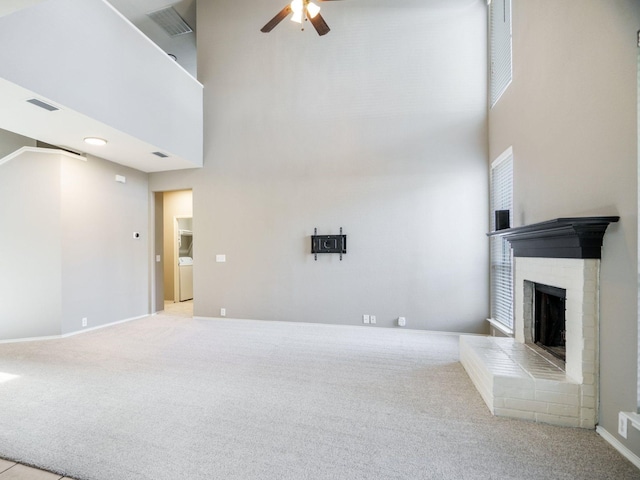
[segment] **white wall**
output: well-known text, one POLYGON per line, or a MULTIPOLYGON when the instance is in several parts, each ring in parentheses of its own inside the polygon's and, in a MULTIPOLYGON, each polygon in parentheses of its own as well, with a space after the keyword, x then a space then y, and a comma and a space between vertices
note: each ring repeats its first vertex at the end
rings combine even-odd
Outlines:
MULTIPOLYGON (((60 275, 61 263, 61 228, 60 224, 61 206, 59 194, 60 154, 45 155, 28 152, 0 166, 0 220, 2 224, 0 239, 0 340, 61 334, 61 306, 62 284, 60 275)), ((20 137, 14 137, 14 142, 9 142, 10 133, 4 132, 1 141, 2 145, 19 143, 20 137)))
POLYGON ((377 314, 379 326, 389 327, 400 314, 407 317, 410 328, 475 332, 484 331, 487 312, 487 228, 486 59, 486 5, 479 0, 403 4, 403 8, 358 2, 324 3, 323 14, 333 31, 321 38, 309 27, 302 33, 287 20, 267 35, 258 29, 282 7, 278 4, 225 0, 198 4, 199 77, 205 85, 205 165, 202 171, 151 174, 152 191, 194 187, 194 234, 197 239, 197 267, 194 271, 195 315, 218 316, 222 306, 230 317, 352 324, 362 324, 362 314, 377 314), (341 263, 337 256, 321 256, 316 263, 309 251, 314 226, 321 233, 338 233, 340 226, 348 236, 348 252, 341 263), (227 254, 227 263, 215 263, 215 254, 227 254))
MULTIPOLYGON (((85 160, 56 150, 34 149, 25 152, 0 166, 0 218, 5 226, 0 237, 0 340, 65 334, 82 329, 82 317, 88 317, 88 328, 149 314, 149 248, 151 243, 148 234, 149 203, 147 174, 94 157, 85 160), (115 174, 126 175, 127 184, 115 183, 115 174), (138 241, 132 237, 135 230, 142 235, 138 241)), ((18 141, 20 137, 4 132, 0 149, 18 141)))
MULTIPOLYGON (((613 434, 617 434, 617 415, 620 410, 630 411, 636 409, 637 349, 637 161, 636 80, 637 58, 636 32, 640 29, 640 5, 635 0, 618 0, 607 2, 596 0, 573 1, 513 0, 513 83, 490 113, 490 155, 493 159, 509 146, 514 146, 514 222, 516 226, 561 217, 597 215, 620 215, 620 223, 610 225, 604 238, 600 283, 600 358, 601 368, 600 425, 613 434)), ((640 455, 640 432, 630 429, 628 440, 617 438, 640 455)))

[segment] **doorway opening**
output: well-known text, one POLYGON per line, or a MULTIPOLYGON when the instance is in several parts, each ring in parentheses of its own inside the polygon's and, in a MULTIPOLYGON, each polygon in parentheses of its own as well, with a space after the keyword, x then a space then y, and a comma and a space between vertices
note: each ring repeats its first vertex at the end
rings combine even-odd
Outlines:
POLYGON ((156 279, 156 311, 164 311, 164 313, 179 316, 193 316, 193 266, 194 260, 193 203, 193 193, 191 189, 185 190, 159 192, 155 193, 155 227, 156 249, 155 253, 156 279))

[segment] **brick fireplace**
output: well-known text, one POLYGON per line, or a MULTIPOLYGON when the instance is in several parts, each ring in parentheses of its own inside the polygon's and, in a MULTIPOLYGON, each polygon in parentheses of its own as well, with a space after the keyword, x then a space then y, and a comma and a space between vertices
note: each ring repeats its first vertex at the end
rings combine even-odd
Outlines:
POLYGON ((604 234, 609 223, 618 221, 618 217, 586 217, 560 219, 493 233, 505 236, 514 250, 514 329, 512 338, 460 336, 460 358, 464 367, 493 414, 567 426, 594 428, 598 418, 598 386, 599 364, 598 348, 600 251, 604 234), (563 337, 566 343, 565 362, 535 344, 535 285, 541 285, 566 292, 563 337))

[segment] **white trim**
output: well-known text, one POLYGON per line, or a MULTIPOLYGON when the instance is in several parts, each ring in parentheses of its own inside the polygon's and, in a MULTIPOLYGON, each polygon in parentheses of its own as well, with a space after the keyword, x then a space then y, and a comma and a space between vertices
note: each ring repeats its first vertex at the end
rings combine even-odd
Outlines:
POLYGON ((514 331, 502 323, 497 321, 497 320, 491 318, 487 318, 486 321, 490 323, 493 327, 502 332, 502 333, 511 337, 513 337, 514 331))
POLYGON ((489 59, 489 94, 490 110, 494 107, 513 81, 513 37, 512 4, 512 0, 504 0, 501 7, 492 2, 488 2, 488 31, 489 49, 488 53, 489 59), (504 17, 500 22, 500 16, 504 17), (508 57, 504 54, 508 52, 508 57), (506 29, 508 26, 508 33, 506 29))
POLYGON ((620 453, 630 461, 638 468, 640 469, 640 458, 629 449, 616 438, 605 429, 601 426, 599 424, 596 428, 596 432, 606 441, 612 446, 620 453))
POLYGON ((109 323, 64 334, 58 335, 35 337, 31 337, 14 339, 0 340, 0 344, 15 343, 34 341, 41 341, 62 339, 96 330, 136 320, 150 316, 151 315, 146 314, 144 315, 138 316, 125 319, 109 323))
POLYGON ((494 160, 491 164, 491 169, 495 168, 502 163, 508 159, 513 156, 513 148, 514 147, 510 146, 494 160))
POLYGON ((67 151, 59 149, 53 149, 37 147, 29 147, 25 146, 4 157, 0 158, 0 165, 7 163, 12 160, 16 158, 24 153, 31 153, 52 154, 61 155, 69 157, 69 158, 81 160, 86 162, 87 158, 83 156, 71 153, 67 151))

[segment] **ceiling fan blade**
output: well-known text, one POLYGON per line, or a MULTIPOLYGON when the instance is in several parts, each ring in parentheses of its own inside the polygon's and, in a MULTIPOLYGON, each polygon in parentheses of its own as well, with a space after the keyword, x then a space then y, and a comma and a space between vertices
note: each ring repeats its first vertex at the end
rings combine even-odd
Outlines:
POLYGON ((319 12, 315 17, 308 19, 313 25, 317 32, 321 36, 326 34, 331 30, 319 12))
POLYGON ((268 33, 292 12, 291 6, 287 5, 277 14, 263 27, 262 26, 261 32, 268 33))

